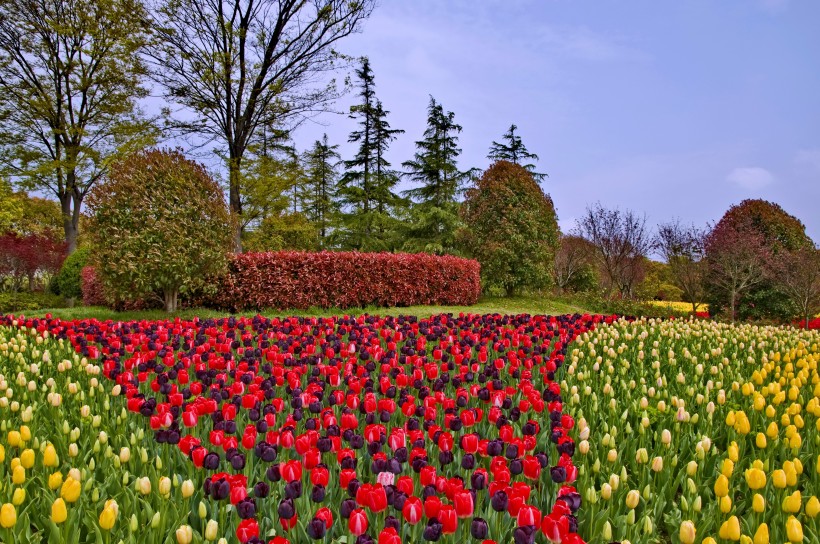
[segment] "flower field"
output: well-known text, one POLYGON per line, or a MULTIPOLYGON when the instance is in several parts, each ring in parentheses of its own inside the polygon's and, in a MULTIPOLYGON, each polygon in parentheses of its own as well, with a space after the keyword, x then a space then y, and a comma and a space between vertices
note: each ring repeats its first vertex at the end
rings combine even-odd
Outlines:
POLYGON ((400 542, 627 542, 636 543, 819 542, 820 404, 820 332, 722 324, 706 321, 629 321, 600 316, 441 315, 432 317, 236 318, 118 323, 6 317, 0 328, 0 542, 248 543, 323 542, 396 544, 400 542))

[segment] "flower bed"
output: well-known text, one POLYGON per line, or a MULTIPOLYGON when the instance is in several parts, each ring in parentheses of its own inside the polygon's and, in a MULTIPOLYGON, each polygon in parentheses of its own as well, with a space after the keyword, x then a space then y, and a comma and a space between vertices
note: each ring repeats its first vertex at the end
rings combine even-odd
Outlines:
POLYGON ((563 393, 556 380, 569 342, 611 318, 596 316, 441 316, 428 319, 359 317, 270 319, 260 318, 126 323, 6 318, 4 323, 37 331, 37 337, 20 334, 0 347, 7 359, 6 372, 19 378, 5 387, 28 403, 30 428, 23 442, 21 406, 2 413, 7 430, 5 455, 18 466, 30 450, 35 460, 25 478, 33 500, 10 500, 3 506, 4 526, 10 531, 33 531, 58 543, 67 526, 83 535, 101 534, 130 542, 163 542, 172 530, 180 543, 226 538, 244 543, 330 541, 389 543, 473 539, 503 542, 584 542, 576 533, 581 498, 573 486, 579 472, 575 465, 574 419, 563 413, 563 393), (59 393, 84 406, 67 420, 69 432, 55 432, 62 402, 52 402, 59 393), (43 451, 46 440, 55 447, 55 459, 43 451), (56 472, 77 482, 57 485, 56 472), (26 353, 43 361, 35 372, 26 353), (82 432, 69 429, 77 417, 82 418, 82 432), (110 425, 111 435, 87 430, 110 425), (37 353, 21 346, 37 339, 37 353))

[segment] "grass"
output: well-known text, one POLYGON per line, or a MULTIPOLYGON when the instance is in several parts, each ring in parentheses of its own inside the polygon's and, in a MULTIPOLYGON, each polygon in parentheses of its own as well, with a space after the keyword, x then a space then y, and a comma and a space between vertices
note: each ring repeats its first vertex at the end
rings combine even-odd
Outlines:
POLYGON ((269 317, 284 316, 323 316, 368 314, 373 315, 413 315, 421 318, 443 313, 504 314, 543 314, 552 315, 586 313, 587 309, 573 304, 546 297, 525 297, 485 297, 474 306, 418 306, 385 308, 381 307, 351 308, 346 309, 332 308, 312 308, 305 310, 267 310, 259 312, 241 312, 237 314, 202 308, 186 309, 170 314, 160 310, 134 311, 118 312, 102 307, 83 307, 44 309, 24 314, 28 317, 42 317, 50 313, 53 317, 66 320, 95 318, 99 320, 132 321, 165 319, 178 317, 182 319, 189 319, 194 317, 213 318, 235 315, 253 316, 259 314, 269 317))

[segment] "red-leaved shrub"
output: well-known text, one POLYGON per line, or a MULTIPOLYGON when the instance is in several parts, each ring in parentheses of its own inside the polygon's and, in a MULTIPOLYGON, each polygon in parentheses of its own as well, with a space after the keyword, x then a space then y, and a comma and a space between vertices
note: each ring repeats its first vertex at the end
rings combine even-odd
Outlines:
POLYGON ((81 272, 81 287, 83 306, 105 306, 109 305, 102 282, 98 277, 93 266, 84 266, 81 272))
POLYGON ((410 254, 339 252, 306 252, 283 251, 264 253, 247 253, 231 257, 228 274, 218 282, 217 293, 208 300, 209 305, 234 311, 252 309, 276 308, 283 309, 306 309, 312 307, 337 307, 341 308, 374 306, 449 305, 470 305, 476 303, 480 292, 480 267, 478 261, 450 256, 438 256, 424 253, 410 254))

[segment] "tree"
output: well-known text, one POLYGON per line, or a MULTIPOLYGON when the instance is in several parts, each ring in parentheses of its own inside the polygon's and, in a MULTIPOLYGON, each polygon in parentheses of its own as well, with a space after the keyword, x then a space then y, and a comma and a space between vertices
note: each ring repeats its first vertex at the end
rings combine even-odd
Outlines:
POLYGON ((338 166, 341 157, 337 151, 339 146, 329 144, 326 133, 321 141, 317 140, 311 149, 304 154, 303 159, 307 177, 305 185, 307 190, 304 196, 304 213, 308 220, 316 225, 319 233, 319 246, 326 249, 328 243, 328 237, 338 215, 339 209, 337 200, 338 166))
POLYGON ((92 225, 94 252, 92 261, 104 283, 121 299, 152 295, 156 291, 162 292, 166 310, 171 312, 176 310, 179 293, 204 284, 205 277, 220 273, 227 264, 233 229, 220 187, 199 164, 186 159, 179 151, 148 150, 123 159, 112 165, 107 182, 95 188, 89 197, 89 207, 93 213, 92 225))
POLYGON ((279 215, 269 215, 261 223, 258 228, 249 234, 246 244, 248 251, 260 252, 286 250, 294 250, 315 251, 319 249, 318 231, 316 225, 310 221, 302 212, 284 212, 279 215))
POLYGON ((35 287, 35 278, 39 275, 50 275, 56 273, 60 268, 66 253, 65 243, 43 234, 33 234, 21 235, 15 232, 7 232, 0 236, 0 279, 11 279, 11 287, 14 292, 18 291, 22 288, 23 280, 28 280, 28 287, 31 292, 35 287))
MULTIPOLYGON (((257 138, 260 127, 283 127, 315 112, 325 110, 338 95, 334 80, 323 86, 313 86, 321 75, 336 69, 342 57, 334 50, 335 43, 359 30, 373 8, 374 0, 316 0, 309 2, 294 0, 166 0, 158 12, 156 31, 158 46, 149 53, 155 65, 154 77, 165 89, 166 97, 194 113, 195 120, 179 121, 177 126, 191 134, 197 134, 207 141, 218 141, 227 148, 229 180, 229 201, 231 212, 238 217, 242 215, 242 163, 249 145, 257 138)), ((237 221, 234 236, 234 250, 241 251, 241 223, 237 221)))
POLYGON ((531 163, 523 164, 525 161, 532 160, 539 161, 538 155, 529 152, 519 136, 514 133, 519 128, 513 123, 507 132, 501 137, 508 143, 500 143, 493 140, 488 157, 491 161, 508 161, 521 166, 528 170, 535 179, 540 181, 547 177, 549 174, 535 172, 535 165, 531 163))
POLYGON ((0 147, 0 163, 7 174, 22 187, 52 192, 60 202, 64 235, 70 253, 76 249, 82 203, 89 191, 105 174, 108 166, 113 159, 153 141, 152 124, 141 116, 136 100, 148 95, 141 82, 146 71, 139 55, 148 41, 148 15, 139 0, 6 0, 0 4, 0 147))
MULTIPOLYGON (((803 247, 814 247, 813 243, 806 233, 803 223, 775 203, 759 199, 749 199, 730 207, 720 220, 716 226, 737 231, 741 237, 747 231, 758 233, 765 248, 766 261, 760 264, 767 267, 788 253, 803 247)), ((738 319, 757 318, 788 320, 794 316, 794 309, 789 300, 771 274, 764 274, 763 278, 756 282, 742 293, 742 300, 736 300, 735 315, 738 319)), ((707 294, 710 308, 717 309, 731 307, 730 292, 719 283, 707 282, 707 294)), ((707 259, 712 258, 707 250, 707 259)))
POLYGON ((702 302, 704 297, 705 251, 704 243, 705 233, 693 225, 689 226, 682 225, 678 219, 672 222, 660 224, 655 240, 655 247, 668 265, 675 285, 681 290, 684 300, 692 304, 692 312, 697 313, 698 303, 702 302))
POLYGON ((459 239, 467 253, 478 260, 481 265, 482 284, 485 289, 501 288, 509 297, 526 288, 540 288, 549 286, 559 234, 556 215, 551 198, 543 192, 527 170, 508 161, 499 161, 491 166, 476 182, 475 186, 467 190, 461 213, 465 226, 459 233, 459 239))
POLYGON ((569 234, 560 236, 559 246, 556 253, 553 271, 553 279, 556 287, 562 292, 566 291, 576 284, 581 277, 592 272, 592 262, 595 248, 589 241, 578 235, 569 234))
POLYGON ((771 250, 767 245, 764 235, 752 227, 736 228, 727 221, 719 221, 704 240, 709 269, 707 281, 713 286, 723 290, 728 296, 729 314, 732 321, 736 320, 736 310, 738 301, 742 295, 766 279, 767 264, 771 257, 771 250))
POLYGON ((339 192, 341 202, 347 209, 342 218, 343 229, 337 233, 343 247, 359 250, 389 250, 389 238, 395 222, 392 211, 403 204, 402 199, 392 191, 399 180, 397 173, 390 169, 391 164, 384 158, 390 143, 404 130, 392 129, 386 119, 389 111, 384 110, 382 104, 375 96, 374 76, 368 60, 365 56, 355 74, 359 77, 361 103, 351 107, 351 119, 359 118, 359 129, 351 133, 348 143, 359 143, 359 149, 353 159, 344 161, 346 171, 339 181, 339 192))
POLYGON ((579 234, 594 244, 597 259, 608 282, 607 288, 616 287, 622 296, 632 297, 634 288, 639 283, 643 272, 642 261, 651 250, 652 241, 650 233, 646 226, 646 217, 638 215, 631 210, 607 209, 599 203, 587 208, 585 214, 578 223, 579 234))
POLYGON ((427 127, 424 133, 424 139, 416 142, 417 151, 413 160, 405 161, 402 165, 408 170, 403 176, 421 184, 422 186, 405 191, 404 195, 414 200, 414 204, 410 207, 410 219, 404 234, 404 249, 410 251, 422 251, 442 254, 455 252, 455 233, 459 225, 457 196, 463 183, 473 175, 474 170, 460 172, 456 161, 462 150, 458 147, 458 134, 463 128, 454 121, 454 112, 447 112, 431 95, 428 107, 427 127))
POLYGON ((820 251, 817 247, 809 246, 802 246, 797 249, 780 255, 774 259, 771 267, 772 279, 798 310, 806 329, 808 329, 810 320, 820 306, 820 251))

